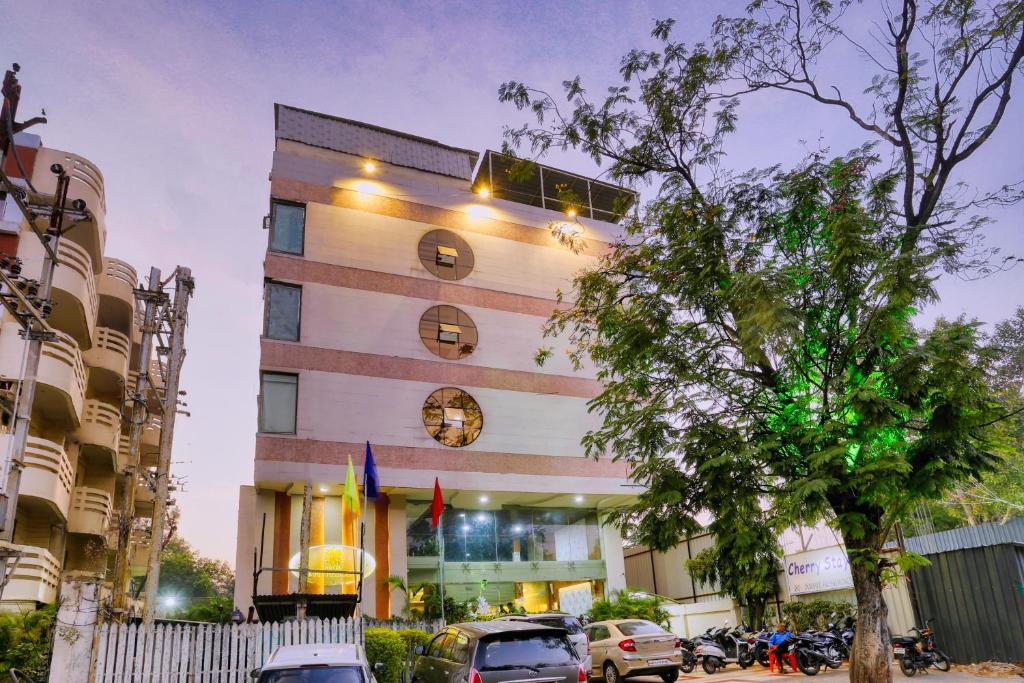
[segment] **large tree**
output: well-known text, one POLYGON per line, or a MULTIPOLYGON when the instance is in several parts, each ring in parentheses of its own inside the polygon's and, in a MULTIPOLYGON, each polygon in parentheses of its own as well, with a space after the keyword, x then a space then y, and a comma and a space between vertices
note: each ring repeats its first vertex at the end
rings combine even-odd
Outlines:
POLYGON ((658 195, 626 220, 624 233, 598 265, 576 276, 568 307, 553 314, 548 332, 570 336, 577 360, 592 359, 606 388, 591 404, 603 417, 603 426, 584 437, 589 454, 624 459, 648 492, 615 519, 635 538, 660 549, 671 545, 710 511, 712 532, 738 507, 763 508, 778 522, 826 519, 842 532, 851 560, 860 618, 849 677, 858 682, 889 681, 891 659, 881 582, 894 569, 881 553, 895 523, 910 507, 939 496, 997 465, 1000 451, 992 426, 1008 413, 992 387, 994 356, 973 320, 942 321, 927 331, 913 325, 918 310, 936 301, 934 281, 943 271, 987 272, 993 255, 980 246, 988 204, 1017 201, 1020 188, 1012 184, 971 194, 960 192, 955 170, 993 137, 1008 108, 1013 78, 1024 52, 1021 3, 936 2, 924 9, 908 0, 895 10, 885 4, 872 23, 881 34, 857 39, 842 26, 849 3, 801 2, 754 2, 745 18, 718 20, 710 41, 689 47, 671 39, 672 20, 657 22, 652 36, 663 43, 658 50, 633 50, 622 60, 621 81, 592 102, 578 77, 564 82, 565 102, 519 82, 503 83, 499 97, 535 114, 539 123, 507 129, 507 152, 540 156, 555 146, 582 148, 621 183, 655 183, 658 195), (798 167, 734 174, 723 170, 722 145, 735 126, 742 96, 773 88, 821 103, 852 119, 869 137, 864 146, 845 154, 813 153, 798 167), (868 83, 867 112, 815 79, 816 63, 837 40, 857 46, 875 73, 868 83))

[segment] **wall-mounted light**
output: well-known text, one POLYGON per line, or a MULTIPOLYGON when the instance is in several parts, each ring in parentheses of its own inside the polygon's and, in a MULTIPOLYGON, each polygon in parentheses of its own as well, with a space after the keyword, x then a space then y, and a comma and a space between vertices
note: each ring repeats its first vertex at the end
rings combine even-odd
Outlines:
POLYGON ((483 504, 485 504, 489 502, 489 496, 487 495, 481 495, 479 498, 479 502, 483 504))
POLYGON ((584 500, 584 496, 580 495, 575 495, 574 499, 576 503, 582 503, 584 500))
POLYGON ((477 194, 482 198, 490 198, 491 192, 489 188, 485 186, 480 186, 477 191, 477 194))
POLYGON ((372 160, 366 160, 363 164, 363 170, 368 173, 374 173, 377 168, 375 162, 372 160))
POLYGON ((566 210, 566 214, 568 218, 573 219, 577 218, 577 213, 576 209, 572 208, 570 208, 566 210))

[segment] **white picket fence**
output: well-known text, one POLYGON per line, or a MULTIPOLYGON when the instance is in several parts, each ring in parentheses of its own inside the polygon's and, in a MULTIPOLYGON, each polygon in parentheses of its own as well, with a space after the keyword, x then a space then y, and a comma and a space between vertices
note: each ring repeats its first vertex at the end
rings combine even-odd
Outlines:
MULTIPOLYGON (((110 624, 101 626, 98 635, 94 680, 98 683, 148 683, 152 682, 197 683, 244 683, 250 681, 249 674, 252 669, 259 668, 278 646, 296 644, 337 643, 362 643, 364 627, 360 619, 308 619, 294 622, 231 625, 209 624, 159 624, 148 626, 132 624, 110 624)), ((386 622, 376 625, 387 627, 386 622)))

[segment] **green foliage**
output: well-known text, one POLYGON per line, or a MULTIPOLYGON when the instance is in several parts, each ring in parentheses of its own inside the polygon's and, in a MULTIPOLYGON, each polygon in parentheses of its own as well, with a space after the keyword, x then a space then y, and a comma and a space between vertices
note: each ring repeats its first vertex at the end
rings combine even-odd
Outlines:
POLYGON ((56 614, 56 604, 38 610, 21 612, 0 612, 0 675, 6 676, 8 671, 14 668, 37 680, 45 680, 53 635, 53 631, 56 614))
POLYGON ((397 632, 406 644, 407 650, 412 651, 418 645, 426 646, 433 636, 428 632, 418 629, 404 629, 397 632))
POLYGON ((824 630, 829 623, 841 623, 848 617, 856 617, 856 606, 845 601, 814 600, 805 602, 796 601, 784 603, 781 608, 785 620, 790 629, 795 632, 811 629, 824 630))
MULTIPOLYGON (((918 2, 850 20, 851 3, 755 1, 744 17, 717 19, 709 40, 689 46, 672 39, 672 20, 659 21, 652 32, 656 47, 632 50, 621 59, 620 79, 593 98, 577 77, 563 81, 564 100, 516 81, 502 84, 498 98, 534 116, 537 122, 506 128, 505 152, 581 149, 620 183, 657 187, 653 200, 637 207, 607 256, 575 278, 569 307, 553 312, 546 333, 571 339, 575 364, 593 363, 605 390, 589 405, 603 423, 583 439, 588 455, 628 461, 632 478, 644 488, 637 504, 618 510, 612 519, 631 539, 660 550, 678 543, 706 517, 725 557, 751 557, 736 524, 736 511, 766 505, 763 523, 772 527, 826 520, 841 532, 851 558, 857 591, 869 604, 881 605, 881 583, 891 561, 880 553, 896 521, 915 507, 996 472, 1009 448, 997 426, 1013 409, 993 384, 998 358, 974 319, 941 320, 929 328, 914 326, 919 311, 936 302, 935 280, 945 272, 973 275, 991 272, 994 253, 983 247, 984 207, 1021 200, 1020 185, 1009 183, 968 201, 959 185, 962 164, 995 134, 1010 98, 1012 78, 1024 54, 1024 14, 1017 3, 937 3, 917 17, 918 2), (738 124, 740 92, 773 89, 834 110, 864 131, 865 143, 843 155, 820 148, 797 165, 736 173, 725 168, 725 141, 738 124), (862 35, 861 51, 883 50, 864 61, 871 73, 866 112, 817 77, 820 56, 858 24, 890 26, 884 40, 862 35)), ((872 619, 858 637, 853 680, 889 678, 883 622, 872 619)))
MULTIPOLYGON (((405 615, 411 618, 420 618, 428 620, 436 620, 442 617, 440 586, 435 583, 425 582, 409 587, 401 576, 391 575, 386 580, 391 589, 400 591, 404 596, 406 606, 404 610, 405 615), (419 596, 423 603, 423 610, 413 610, 409 607, 412 596, 419 596)), ((444 600, 444 618, 449 623, 468 621, 470 609, 467 605, 457 602, 451 596, 445 595, 444 600)))
POLYGON ((230 623, 234 606, 231 598, 222 596, 211 596, 171 614, 171 618, 183 620, 216 623, 230 623))
POLYGON ((173 595, 184 601, 193 601, 204 598, 221 597, 229 600, 233 600, 234 584, 234 570, 225 562, 203 557, 183 539, 173 537, 161 553, 160 563, 161 567, 159 596, 173 595))
POLYGON ((668 626, 669 614, 661 607, 662 601, 656 597, 633 593, 627 590, 615 593, 610 600, 596 600, 588 614, 595 621, 632 618, 648 620, 666 627, 668 626))
POLYGON ((721 529, 726 528, 726 522, 731 522, 731 534, 727 537, 718 537, 714 545, 701 551, 691 560, 687 561, 687 569, 694 579, 706 584, 719 586, 720 594, 737 598, 747 609, 751 627, 761 628, 767 604, 779 591, 778 577, 780 548, 778 547, 776 530, 760 521, 763 516, 759 506, 747 507, 739 506, 739 510, 731 509, 727 515, 720 515, 722 522, 717 526, 721 529))
POLYGON ((398 683, 401 677, 407 650, 406 642, 398 632, 384 628, 370 628, 365 631, 365 651, 367 659, 371 666, 379 662, 385 665, 384 671, 374 675, 378 683, 398 683))

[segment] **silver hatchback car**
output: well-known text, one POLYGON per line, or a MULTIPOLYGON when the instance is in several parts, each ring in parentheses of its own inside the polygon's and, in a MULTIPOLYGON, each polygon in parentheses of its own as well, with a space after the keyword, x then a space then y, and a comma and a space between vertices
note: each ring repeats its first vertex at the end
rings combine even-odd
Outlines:
POLYGON ((450 625, 437 634, 425 648, 418 647, 413 673, 413 683, 587 683, 587 673, 565 631, 527 622, 495 620, 450 625))

